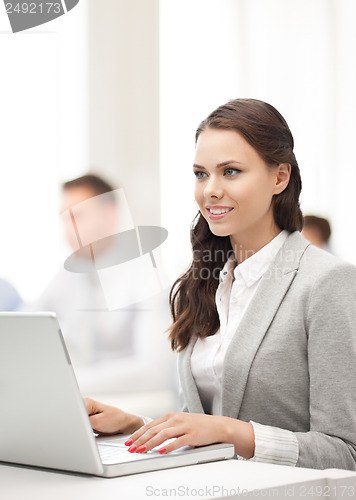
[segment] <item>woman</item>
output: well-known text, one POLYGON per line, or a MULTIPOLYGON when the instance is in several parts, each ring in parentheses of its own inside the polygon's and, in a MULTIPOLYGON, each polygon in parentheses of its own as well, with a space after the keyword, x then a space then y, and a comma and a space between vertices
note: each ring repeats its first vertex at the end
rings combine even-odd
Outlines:
POLYGON ((299 234, 304 221, 299 206, 301 183, 298 165, 293 152, 293 138, 285 120, 272 106, 258 100, 238 99, 220 107, 201 123, 196 134, 196 152, 193 170, 196 178, 195 197, 200 210, 191 231, 193 258, 190 268, 172 287, 170 298, 173 323, 170 329, 172 348, 179 352, 179 371, 185 405, 182 413, 171 413, 149 423, 139 417, 91 400, 85 401, 93 428, 100 433, 133 433, 127 444, 129 452, 145 452, 159 445, 162 454, 186 445, 204 445, 216 442, 233 443, 238 456, 247 459, 303 467, 356 469, 356 268, 311 245, 299 234), (177 438, 162 448, 162 443, 169 438, 177 438))

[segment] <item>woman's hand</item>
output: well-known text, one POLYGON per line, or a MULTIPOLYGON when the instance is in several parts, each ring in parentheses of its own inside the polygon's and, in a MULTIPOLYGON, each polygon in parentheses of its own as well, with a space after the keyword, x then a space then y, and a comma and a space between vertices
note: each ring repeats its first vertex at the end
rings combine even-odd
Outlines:
POLYGON ((182 413, 172 412, 164 416, 147 424, 134 433, 125 443, 129 447, 129 451, 144 452, 161 445, 165 441, 169 439, 175 438, 173 441, 157 450, 161 453, 167 453, 184 446, 200 446, 222 442, 234 444, 236 453, 247 458, 251 458, 254 453, 254 434, 252 424, 240 421, 232 418, 220 416, 213 416, 204 414, 182 413))
POLYGON ((107 405, 85 397, 84 400, 91 424, 94 431, 95 432, 101 435, 108 435, 120 433, 131 433, 143 426, 143 419, 135 415, 129 414, 113 406, 107 405))

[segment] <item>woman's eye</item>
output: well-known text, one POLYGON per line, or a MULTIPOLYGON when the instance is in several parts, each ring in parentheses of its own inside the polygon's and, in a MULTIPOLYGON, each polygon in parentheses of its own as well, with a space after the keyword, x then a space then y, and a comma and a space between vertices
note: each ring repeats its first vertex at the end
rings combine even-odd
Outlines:
POLYGON ((233 176, 239 173, 240 172, 242 172, 238 169, 230 168, 226 168, 228 169, 225 169, 224 174, 228 176, 233 176))
POLYGON ((194 174, 196 177, 196 179, 199 179, 203 178, 206 174, 205 172, 199 171, 195 171, 194 174))

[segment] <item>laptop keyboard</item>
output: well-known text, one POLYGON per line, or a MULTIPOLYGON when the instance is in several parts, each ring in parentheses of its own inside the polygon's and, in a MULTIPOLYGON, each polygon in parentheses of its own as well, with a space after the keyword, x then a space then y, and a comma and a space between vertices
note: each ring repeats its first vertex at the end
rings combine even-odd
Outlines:
POLYGON ((98 444, 99 453, 103 464, 106 465, 120 463, 124 462, 151 458, 155 456, 161 456, 158 452, 153 450, 148 452, 142 453, 132 453, 128 452, 127 446, 117 444, 113 445, 103 444, 98 444))
MULTIPOLYGON (((166 456, 158 453, 158 449, 175 440, 173 438, 165 441, 158 446, 147 452, 141 453, 132 453, 128 452, 128 447, 122 442, 126 440, 120 439, 114 440, 109 443, 98 443, 98 447, 101 460, 104 465, 114 464, 143 459, 147 459, 155 457, 162 457, 166 456)), ((171 455, 179 454, 184 451, 192 448, 188 446, 185 446, 169 453, 171 455)))

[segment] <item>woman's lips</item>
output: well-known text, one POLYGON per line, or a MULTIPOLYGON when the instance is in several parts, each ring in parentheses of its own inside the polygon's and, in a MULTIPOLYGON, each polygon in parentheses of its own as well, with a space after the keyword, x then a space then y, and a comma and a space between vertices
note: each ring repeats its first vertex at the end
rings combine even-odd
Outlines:
POLYGON ((206 208, 208 215, 209 219, 213 220, 217 220, 222 219, 228 215, 233 209, 232 207, 216 206, 208 206, 206 208))

